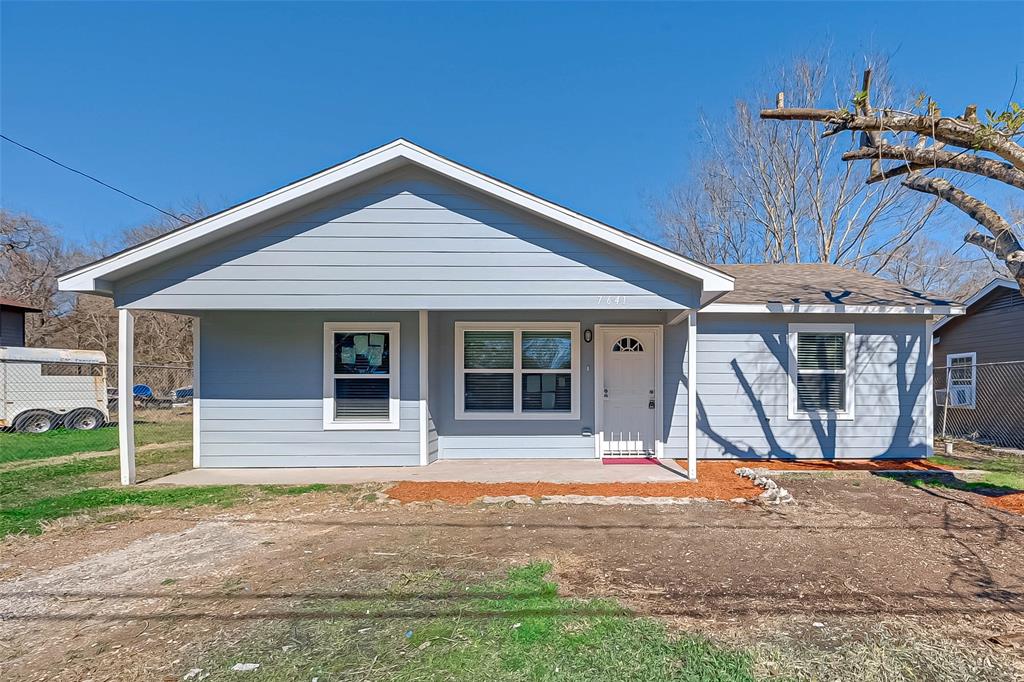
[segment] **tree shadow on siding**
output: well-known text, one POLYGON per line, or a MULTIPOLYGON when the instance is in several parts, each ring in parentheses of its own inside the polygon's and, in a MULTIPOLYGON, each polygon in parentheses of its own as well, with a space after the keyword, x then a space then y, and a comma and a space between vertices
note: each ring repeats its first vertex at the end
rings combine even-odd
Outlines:
MULTIPOLYGON (((797 422, 810 428, 817 445, 817 453, 802 452, 784 446, 773 428, 763 399, 764 393, 758 393, 737 360, 733 359, 729 364, 739 386, 754 412, 768 451, 759 453, 753 446, 744 446, 713 428, 707 409, 698 396, 698 430, 730 456, 742 459, 794 459, 811 456, 831 460, 837 459, 838 443, 838 422, 835 418, 824 419, 815 417, 797 422)), ((891 431, 889 443, 882 452, 864 453, 863 459, 882 459, 905 458, 916 449, 920 449, 920 456, 925 456, 925 441, 915 442, 913 435, 917 420, 915 409, 927 384, 928 354, 924 344, 930 342, 923 334, 911 336, 900 334, 891 334, 896 350, 896 358, 890 366, 895 376, 895 388, 897 417, 891 431), (910 372, 911 358, 916 349, 918 354, 910 372)), ((785 333, 761 333, 760 338, 778 363, 787 381, 786 392, 788 401, 788 368, 791 361, 785 333)), ((871 350, 864 346, 866 337, 858 337, 857 355, 871 350)), ((856 372, 863 368, 863 364, 858 363, 850 370, 856 372)), ((884 427, 862 427, 865 432, 884 427)), ((861 401, 865 407, 872 403, 862 397, 861 401)), ((859 428, 852 421, 851 428, 859 428)))
MULTIPOLYGON (((698 430, 721 448, 730 456, 742 459, 756 460, 777 459, 798 459, 802 454, 784 447, 773 429, 763 401, 759 396, 735 357, 729 363, 736 380, 754 411, 764 439, 768 446, 768 452, 760 453, 752 446, 742 447, 712 427, 708 411, 699 397, 697 401, 697 418, 698 430)), ((813 418, 808 420, 800 420, 800 424, 808 424, 817 442, 818 452, 826 459, 834 459, 836 452, 836 419, 813 418)), ((785 340, 785 334, 763 333, 759 336, 788 378, 789 348, 785 340)))

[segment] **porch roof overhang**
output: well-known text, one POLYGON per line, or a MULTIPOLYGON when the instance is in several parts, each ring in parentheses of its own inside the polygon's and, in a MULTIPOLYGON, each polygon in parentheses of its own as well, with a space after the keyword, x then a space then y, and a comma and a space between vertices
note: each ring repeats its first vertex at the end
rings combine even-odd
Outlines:
POLYGON ((735 278, 720 270, 685 257, 641 238, 605 224, 450 160, 403 139, 399 139, 347 161, 215 214, 61 275, 58 279, 59 290, 113 296, 117 281, 224 238, 265 223, 304 206, 410 164, 433 172, 551 222, 585 235, 699 282, 703 305, 733 290, 735 278))

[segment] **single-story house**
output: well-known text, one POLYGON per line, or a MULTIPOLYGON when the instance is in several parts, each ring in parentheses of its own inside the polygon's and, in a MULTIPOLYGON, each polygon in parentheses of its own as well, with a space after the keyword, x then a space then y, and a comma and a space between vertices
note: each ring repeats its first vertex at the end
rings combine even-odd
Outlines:
POLYGON ((1024 419, 1020 416, 1024 403, 1024 326, 1024 299, 1015 280, 994 278, 965 301, 966 313, 960 316, 942 318, 934 324, 934 359, 937 372, 936 383, 938 404, 946 413, 947 434, 1012 447, 1020 447, 1024 442, 1024 419))
POLYGON ((9 298, 0 297, 0 346, 21 347, 26 345, 25 325, 27 313, 38 313, 42 311, 38 308, 9 298))
MULTIPOLYGON (((920 457, 931 453, 931 319, 960 309, 947 301, 863 274, 828 265, 718 266, 703 264, 485 175, 402 139, 61 276, 61 290, 110 296, 121 313, 121 383, 131 376, 133 311, 156 309, 195 317, 195 467, 418 466, 440 459, 511 458, 686 457, 691 478, 698 458, 781 457, 817 458, 920 457)), ((131 419, 121 419, 125 480, 131 479, 131 419)))

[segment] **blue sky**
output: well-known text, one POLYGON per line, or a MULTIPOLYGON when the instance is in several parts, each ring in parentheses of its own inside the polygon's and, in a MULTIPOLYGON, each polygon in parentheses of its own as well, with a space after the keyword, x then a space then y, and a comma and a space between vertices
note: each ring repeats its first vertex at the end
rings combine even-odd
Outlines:
MULTIPOLYGON (((984 22, 984 30, 963 30, 920 4, 818 5, 809 3, 619 4, 50 3, 0 3, 0 129, 8 135, 162 207, 202 200, 212 211, 251 197, 401 136, 545 197, 618 226, 651 236, 649 199, 683 176, 695 150, 695 114, 726 115, 734 98, 777 89, 767 76, 772 66, 829 44, 836 61, 871 53, 890 54, 892 68, 904 85, 928 91, 949 111, 960 110, 970 100, 985 106, 1004 106, 1019 68, 1018 100, 1024 100, 1024 3, 969 7, 972 14, 1005 16, 1007 21, 984 22)), ((157 216, 156 212, 0 141, 0 200, 5 208, 33 213, 79 239, 101 238, 157 216)))

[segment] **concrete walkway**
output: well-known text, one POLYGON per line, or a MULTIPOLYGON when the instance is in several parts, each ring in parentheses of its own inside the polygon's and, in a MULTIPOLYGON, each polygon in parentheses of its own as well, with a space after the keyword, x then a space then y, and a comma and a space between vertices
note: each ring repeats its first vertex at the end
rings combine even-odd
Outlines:
POLYGON ((494 459, 490 460, 449 460, 436 462, 424 467, 276 468, 222 468, 192 469, 145 482, 141 485, 175 485, 352 484, 372 482, 409 481, 514 482, 600 483, 686 482, 686 472, 673 460, 667 459, 658 464, 626 464, 606 465, 595 459, 560 459, 548 460, 526 459, 494 459))

